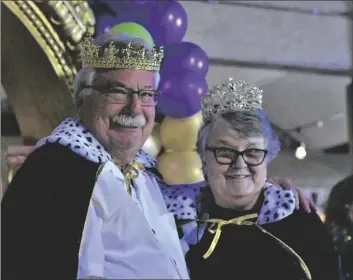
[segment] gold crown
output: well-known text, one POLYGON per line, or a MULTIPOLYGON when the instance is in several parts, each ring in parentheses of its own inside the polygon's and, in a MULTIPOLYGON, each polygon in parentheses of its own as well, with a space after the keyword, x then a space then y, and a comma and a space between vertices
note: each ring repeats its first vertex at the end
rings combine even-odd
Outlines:
POLYGON ((163 48, 161 46, 158 50, 154 46, 151 51, 147 50, 143 45, 137 49, 133 48, 132 47, 131 41, 126 47, 117 49, 113 42, 110 42, 109 47, 104 50, 104 57, 101 53, 101 46, 95 44, 92 37, 86 36, 81 43, 81 53, 82 65, 83 67, 102 68, 109 68, 107 69, 116 68, 121 69, 123 68, 159 71, 160 69, 161 62, 164 56, 163 48))
POLYGON ((209 120, 215 114, 219 112, 223 112, 235 110, 253 110, 262 109, 262 97, 263 91, 255 86, 253 86, 248 83, 244 81, 235 81, 230 77, 229 80, 225 81, 218 85, 216 85, 210 90, 206 94, 202 99, 201 103, 203 119, 205 121, 209 120))

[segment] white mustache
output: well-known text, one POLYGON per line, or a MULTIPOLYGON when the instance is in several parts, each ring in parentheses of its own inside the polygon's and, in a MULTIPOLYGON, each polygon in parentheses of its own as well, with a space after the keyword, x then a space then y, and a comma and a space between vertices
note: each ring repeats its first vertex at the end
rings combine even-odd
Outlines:
POLYGON ((144 116, 142 115, 135 116, 123 115, 118 115, 112 118, 112 120, 113 122, 125 127, 134 127, 141 128, 145 126, 146 122, 146 120, 144 116))

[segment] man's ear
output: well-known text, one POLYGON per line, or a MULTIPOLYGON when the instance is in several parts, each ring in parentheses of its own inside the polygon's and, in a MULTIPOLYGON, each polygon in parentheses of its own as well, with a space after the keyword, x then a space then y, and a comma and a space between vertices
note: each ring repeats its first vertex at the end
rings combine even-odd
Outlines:
POLYGON ((99 108, 95 108, 94 104, 96 96, 93 94, 87 95, 89 94, 81 96, 80 104, 78 114, 79 112, 79 117, 81 120, 84 119, 89 119, 94 109, 97 110, 99 110, 99 108), (87 117, 88 114, 88 118, 87 117))

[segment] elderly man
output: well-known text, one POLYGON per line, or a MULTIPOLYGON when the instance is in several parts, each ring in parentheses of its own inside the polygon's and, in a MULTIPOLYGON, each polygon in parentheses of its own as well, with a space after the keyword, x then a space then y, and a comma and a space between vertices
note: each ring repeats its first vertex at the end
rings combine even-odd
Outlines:
POLYGON ((2 201, 2 279, 75 279, 79 278, 130 279, 136 278, 153 279, 187 279, 188 274, 177 233, 173 215, 168 212, 156 178, 148 169, 154 164, 140 149, 153 130, 159 70, 163 54, 162 50, 149 49, 144 40, 107 34, 93 40, 87 39, 82 43, 82 57, 83 67, 77 76, 75 84, 76 98, 79 119, 70 118, 61 123, 49 136, 41 140, 14 177, 2 201))

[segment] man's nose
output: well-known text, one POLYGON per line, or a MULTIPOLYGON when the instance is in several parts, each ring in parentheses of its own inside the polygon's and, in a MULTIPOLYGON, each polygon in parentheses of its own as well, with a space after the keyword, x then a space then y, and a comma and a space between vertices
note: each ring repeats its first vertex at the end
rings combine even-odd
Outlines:
POLYGON ((131 95, 126 106, 129 112, 130 111, 132 114, 137 115, 138 115, 142 113, 141 107, 141 103, 139 99, 137 94, 132 94, 134 95, 131 95))

